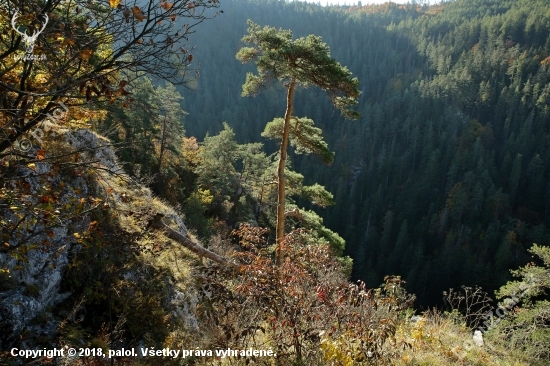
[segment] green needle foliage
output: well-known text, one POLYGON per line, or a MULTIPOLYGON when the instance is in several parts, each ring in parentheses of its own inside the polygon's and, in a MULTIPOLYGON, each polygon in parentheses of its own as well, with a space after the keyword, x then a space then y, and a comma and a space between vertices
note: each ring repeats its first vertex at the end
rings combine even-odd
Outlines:
POLYGON ((288 30, 277 30, 272 27, 266 26, 262 28, 257 24, 249 20, 248 34, 241 39, 246 44, 254 45, 250 47, 242 47, 236 55, 237 59, 244 63, 255 60, 258 70, 258 74, 247 73, 242 96, 252 96, 258 94, 271 80, 277 80, 286 82, 287 87, 294 83, 303 87, 318 86, 327 93, 335 107, 341 110, 345 117, 351 119, 358 119, 361 114, 348 108, 357 104, 357 98, 360 93, 358 89, 359 82, 357 78, 352 78, 351 72, 330 56, 330 48, 322 41, 321 37, 310 35, 292 41, 292 32, 288 30))
MULTIPOLYGON (((296 154, 314 154, 325 164, 330 165, 334 160, 334 152, 330 151, 327 143, 323 140, 321 128, 314 127, 314 121, 308 118, 293 118, 292 119, 289 138, 291 146, 295 147, 296 154)), ((280 118, 276 118, 267 124, 261 136, 273 139, 282 139, 284 127, 284 119, 280 118)))
POLYGON ((520 281, 510 281, 496 293, 497 298, 501 300, 501 306, 510 309, 514 309, 497 320, 497 326, 488 332, 489 340, 504 347, 510 347, 515 351, 519 351, 522 357, 533 362, 537 360, 534 364, 547 364, 550 354, 550 303, 548 293, 550 286, 550 248, 534 244, 529 252, 540 259, 543 265, 537 265, 533 262, 517 270, 511 271, 514 277, 519 277, 520 281))
POLYGON ((236 56, 243 63, 255 60, 259 74, 247 73, 242 96, 256 95, 261 89, 274 80, 283 82, 287 90, 287 104, 284 119, 277 119, 267 125, 264 136, 281 139, 280 156, 278 167, 278 192, 276 237, 277 245, 277 263, 281 264, 284 256, 282 248, 284 236, 285 214, 285 166, 289 139, 299 152, 312 153, 317 155, 326 163, 333 163, 333 154, 321 137, 321 130, 313 127, 313 121, 306 119, 299 119, 292 116, 295 86, 307 87, 316 85, 326 92, 334 106, 339 109, 346 118, 355 119, 360 115, 349 108, 356 104, 360 93, 358 89, 358 78, 352 78, 351 72, 330 56, 330 49, 319 37, 312 35, 293 40, 291 30, 280 30, 267 26, 263 28, 249 20, 248 34, 241 40, 250 47, 242 47, 236 56), (291 127, 292 120, 297 122, 291 127))

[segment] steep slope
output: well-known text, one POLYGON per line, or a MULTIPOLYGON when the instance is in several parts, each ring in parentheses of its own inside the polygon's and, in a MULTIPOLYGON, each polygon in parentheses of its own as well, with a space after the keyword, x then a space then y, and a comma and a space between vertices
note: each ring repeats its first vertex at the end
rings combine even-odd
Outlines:
POLYGON ((0 349, 86 344, 101 347, 128 346, 139 340, 148 339, 158 345, 162 344, 175 328, 181 333, 183 329, 198 330, 198 322, 193 312, 197 301, 191 270, 197 258, 161 227, 156 230, 153 220, 160 213, 170 232, 188 239, 186 226, 175 210, 152 195, 150 190, 129 178, 119 164, 110 141, 86 129, 60 131, 56 137, 47 136, 48 155, 36 148, 29 152, 40 156, 35 163, 20 167, 11 173, 13 179, 9 188, 2 191, 3 205, 1 215, 6 224, 18 220, 24 223, 10 232, 0 253, 2 284, 0 295, 0 323, 3 331, 0 337, 0 349))

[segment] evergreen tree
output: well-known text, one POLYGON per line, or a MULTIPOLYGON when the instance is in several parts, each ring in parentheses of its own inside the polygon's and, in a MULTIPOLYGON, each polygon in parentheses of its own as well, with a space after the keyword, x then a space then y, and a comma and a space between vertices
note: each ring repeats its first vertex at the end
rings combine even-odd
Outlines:
POLYGON ((165 87, 157 87, 156 94, 159 102, 158 115, 156 119, 156 124, 158 125, 159 135, 157 140, 158 150, 158 164, 156 168, 158 175, 157 185, 159 191, 164 188, 164 175, 163 164, 165 164, 167 152, 178 153, 177 149, 179 148, 180 142, 184 134, 183 125, 183 118, 187 113, 182 110, 180 104, 180 100, 183 99, 171 83, 167 83, 165 87))
MULTIPOLYGON (((543 264, 538 266, 533 262, 517 270, 511 271, 514 276, 520 279, 516 281, 511 281, 497 291, 497 298, 502 300, 495 314, 500 317, 496 325, 487 334, 491 342, 499 343, 522 350, 522 355, 532 360, 538 360, 543 364, 547 362, 550 356, 550 330, 548 326, 550 322, 550 303, 548 293, 550 286, 550 248, 535 244, 528 252, 537 256, 543 264)), ((484 324, 493 325, 493 322, 484 324)))
POLYGON ((244 63, 253 60, 257 60, 258 74, 248 73, 243 88, 243 96, 255 95, 271 80, 283 81, 287 89, 286 108, 282 130, 278 168, 278 192, 276 237, 277 245, 277 264, 281 264, 283 259, 282 247, 284 238, 285 210, 285 168, 287 157, 287 152, 292 120, 296 122, 293 128, 296 143, 300 144, 306 151, 319 152, 325 162, 332 162, 332 157, 326 150, 326 143, 318 141, 313 141, 298 133, 303 125, 307 127, 308 123, 292 116, 295 87, 300 86, 306 87, 310 85, 318 86, 327 93, 335 107, 341 110, 345 117, 356 119, 360 115, 348 108, 356 104, 360 92, 357 87, 359 82, 356 78, 351 78, 351 73, 334 59, 330 57, 329 47, 318 37, 311 35, 293 41, 291 31, 285 30, 278 30, 267 26, 263 28, 249 20, 248 36, 243 37, 243 42, 253 47, 242 47, 237 54, 237 58, 244 63))

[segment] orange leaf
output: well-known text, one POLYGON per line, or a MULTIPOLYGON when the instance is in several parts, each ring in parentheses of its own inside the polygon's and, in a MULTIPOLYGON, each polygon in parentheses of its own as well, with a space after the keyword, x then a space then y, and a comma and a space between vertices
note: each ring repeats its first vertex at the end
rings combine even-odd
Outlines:
POLYGON ((45 158, 45 150, 41 149, 37 151, 37 156, 36 156, 38 160, 44 160, 45 158))
POLYGON ((147 18, 146 17, 146 16, 138 6, 133 6, 131 9, 135 18, 140 22, 147 18))
POLYGON ((173 4, 171 3, 169 3, 165 1, 160 4, 160 6, 166 11, 167 11, 172 8, 173 4))
POLYGON ((87 61, 89 60, 93 53, 93 51, 91 50, 83 50, 79 52, 80 57, 84 60, 87 61))
POLYGON ((119 4, 121 0, 109 0, 109 1, 111 8, 116 8, 119 4))

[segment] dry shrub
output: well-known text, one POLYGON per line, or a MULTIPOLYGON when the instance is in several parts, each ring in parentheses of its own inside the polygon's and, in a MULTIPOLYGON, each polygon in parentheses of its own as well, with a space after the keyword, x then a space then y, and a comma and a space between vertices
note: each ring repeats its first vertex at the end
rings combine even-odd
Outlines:
MULTIPOLYGON (((238 271, 232 272, 218 266, 213 266, 200 276, 203 301, 201 317, 211 336, 211 349, 271 349, 276 353, 275 362, 282 365, 296 364, 319 365, 348 365, 360 363, 381 364, 388 362, 395 347, 384 347, 389 342, 394 342, 398 313, 412 305, 414 297, 405 293, 400 277, 387 277, 384 285, 378 289, 367 289, 364 283, 352 284, 347 281, 329 246, 324 244, 304 245, 311 240, 306 230, 301 229, 295 230, 286 236, 284 246, 286 257, 282 265, 276 266, 271 252, 266 247, 266 230, 243 225, 234 233, 243 249, 232 257, 241 265, 238 271)), ((254 361, 271 363, 274 359, 262 358, 254 361)))
POLYGON ((473 287, 461 286, 461 290, 455 290, 452 288, 448 291, 443 292, 443 299, 448 312, 456 311, 463 315, 464 319, 469 327, 472 329, 478 328, 486 318, 486 314, 490 312, 495 308, 492 306, 493 301, 490 297, 487 292, 483 291, 481 287, 473 287))

